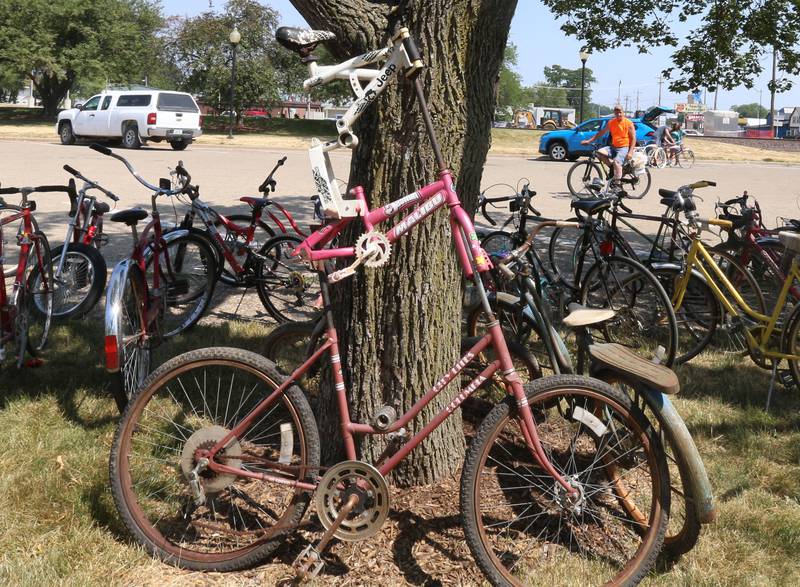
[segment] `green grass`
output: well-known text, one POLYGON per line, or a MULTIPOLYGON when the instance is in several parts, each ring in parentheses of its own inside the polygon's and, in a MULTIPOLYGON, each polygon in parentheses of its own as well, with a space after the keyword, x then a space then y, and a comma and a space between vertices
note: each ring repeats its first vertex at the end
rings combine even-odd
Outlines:
POLYGON ((43 109, 39 108, 15 107, 2 107, 0 110, 0 125, 51 125, 55 123, 55 117, 46 116, 43 109))
MULTIPOLYGON (((4 436, 0 448, 0 585, 53 585, 205 584, 211 582, 246 582, 248 576, 186 574, 153 561, 132 542, 118 518, 108 487, 107 462, 117 414, 107 391, 107 376, 100 363, 101 324, 84 320, 55 327, 44 366, 19 372, 11 369, 0 372, 0 428, 4 436)), ((673 566, 665 566, 646 580, 645 584, 671 586, 799 585, 800 577, 800 393, 778 387, 769 414, 763 411, 769 375, 741 357, 703 355, 679 370, 683 390, 674 399, 698 445, 710 475, 720 509, 717 522, 705 528, 697 547, 673 566)), ((157 362, 186 350, 219 343, 256 350, 268 328, 258 323, 229 322, 215 325, 203 325, 158 350, 157 362)))
MULTIPOLYGON (((327 136, 336 135, 335 122, 331 120, 315 120, 274 118, 270 119, 260 118, 244 118, 241 124, 237 129, 238 133, 268 134, 295 137, 306 137, 327 136)), ((209 116, 204 117, 203 130, 205 134, 227 134, 229 122, 228 117, 209 116)))

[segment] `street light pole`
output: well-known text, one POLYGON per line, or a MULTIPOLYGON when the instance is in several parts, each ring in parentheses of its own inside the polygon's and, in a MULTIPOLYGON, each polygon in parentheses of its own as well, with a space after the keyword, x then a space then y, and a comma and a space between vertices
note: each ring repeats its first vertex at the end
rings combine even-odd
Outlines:
POLYGON ((579 56, 582 63, 581 74, 580 99, 579 119, 582 124, 584 117, 584 101, 585 79, 585 74, 586 62, 589 57, 589 53, 584 49, 580 51, 579 56))
POLYGON ((229 103, 229 129, 228 138, 233 139, 234 113, 234 101, 235 91, 236 69, 236 60, 237 48, 241 39, 241 35, 235 25, 233 30, 228 37, 232 47, 232 69, 229 103))

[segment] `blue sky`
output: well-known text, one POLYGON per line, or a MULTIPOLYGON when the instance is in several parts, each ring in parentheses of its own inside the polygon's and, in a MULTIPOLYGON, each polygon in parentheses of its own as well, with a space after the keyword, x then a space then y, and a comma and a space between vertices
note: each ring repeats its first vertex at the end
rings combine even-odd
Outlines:
MULTIPOLYGON (((518 0, 518 6, 511 27, 510 40, 517 45, 519 56, 518 70, 527 86, 543 80, 543 67, 557 63, 563 67, 580 68, 579 51, 580 45, 576 39, 565 36, 551 12, 536 0, 518 0)), ((635 109, 638 91, 639 106, 643 108, 653 105, 657 101, 659 89, 657 79, 661 70, 670 65, 671 48, 654 48, 650 54, 641 55, 634 48, 623 48, 590 56, 587 66, 593 69, 597 81, 593 90, 593 101, 611 106, 616 101, 621 82, 621 102, 628 96, 630 108, 635 109)), ((727 109, 732 105, 759 101, 759 88, 763 89, 761 101, 765 107, 769 107, 769 93, 767 89, 771 62, 768 57, 764 63, 766 72, 750 90, 743 87, 729 92, 721 91, 718 97, 718 109, 727 109)), ((208 9, 209 0, 161 0, 165 15, 194 15, 208 9)), ((290 26, 306 26, 304 20, 287 0, 263 0, 281 14, 281 23, 290 26)), ((793 89, 776 97, 776 106, 800 106, 800 78, 793 89)), ((662 104, 667 105, 686 101, 686 96, 669 93, 665 83, 662 87, 662 104)), ((689 30, 687 24, 680 24, 678 30, 679 34, 686 34, 689 30)), ((215 9, 224 6, 224 0, 212 0, 215 9)), ((713 105, 713 96, 709 95, 706 102, 713 105)))

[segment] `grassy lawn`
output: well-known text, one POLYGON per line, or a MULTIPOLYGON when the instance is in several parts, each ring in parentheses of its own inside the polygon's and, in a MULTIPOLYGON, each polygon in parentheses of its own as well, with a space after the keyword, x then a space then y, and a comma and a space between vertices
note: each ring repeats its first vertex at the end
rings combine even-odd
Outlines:
MULTIPOLYGON (((286 576, 286 556, 282 563, 232 575, 188 573, 157 563, 135 546, 118 519, 108 486, 108 454, 118 414, 107 392, 107 376, 100 364, 101 325, 96 320, 63 324, 54 329, 45 364, 37 369, 0 372, 0 425, 5 437, 0 452, 0 585, 123 585, 274 584, 281 573, 286 576)), ((800 585, 800 393, 778 387, 770 413, 763 411, 769 375, 741 357, 703 356, 679 370, 683 391, 674 399, 696 440, 712 480, 719 506, 718 522, 706 528, 697 547, 674 566, 662 568, 645 582, 651 585, 800 585)), ((158 362, 185 350, 223 342, 227 345, 257 350, 267 328, 258 323, 231 322, 202 326, 159 350, 158 362)), ((349 558, 337 551, 347 566, 377 564, 361 543, 354 543, 349 558)), ((346 584, 346 577, 326 575, 315 584, 346 584)), ((387 571, 391 585, 403 582, 403 574, 394 566, 387 571)), ((379 540, 381 553, 392 565, 391 542, 379 540)), ((410 552, 424 563, 425 549, 410 552)), ((437 536, 423 530, 424 542, 437 536)))

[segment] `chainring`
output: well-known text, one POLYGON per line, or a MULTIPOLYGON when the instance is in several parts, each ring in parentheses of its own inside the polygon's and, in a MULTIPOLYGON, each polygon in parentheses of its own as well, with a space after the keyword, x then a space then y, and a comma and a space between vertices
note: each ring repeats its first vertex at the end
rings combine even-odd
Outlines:
MULTIPOLYGON (((195 467, 197 463, 194 457, 196 449, 210 449, 228 434, 229 430, 217 425, 200 428, 186 441, 181 454, 180 465, 187 482, 190 478, 190 474, 195 467)), ((232 474, 219 474, 207 469, 199 474, 200 481, 204 491, 208 494, 219 493, 233 483, 237 477, 232 474)), ((217 453, 216 458, 226 465, 232 467, 240 468, 242 463, 242 450, 238 440, 233 438, 225 448, 217 453)))
POLYGON ((362 260, 364 267, 374 268, 379 267, 387 263, 391 255, 391 244, 387 238, 383 233, 376 231, 370 231, 360 236, 357 240, 355 246, 355 252, 357 259, 362 260))
POLYGON ((374 535, 380 530, 388 515, 390 503, 389 489, 384 477, 373 465, 359 461, 343 461, 330 468, 321 479, 315 494, 315 505, 319 519, 325 529, 331 528, 339 513, 341 508, 353 494, 359 495, 359 502, 333 535, 342 541, 356 541, 365 539, 374 535))

